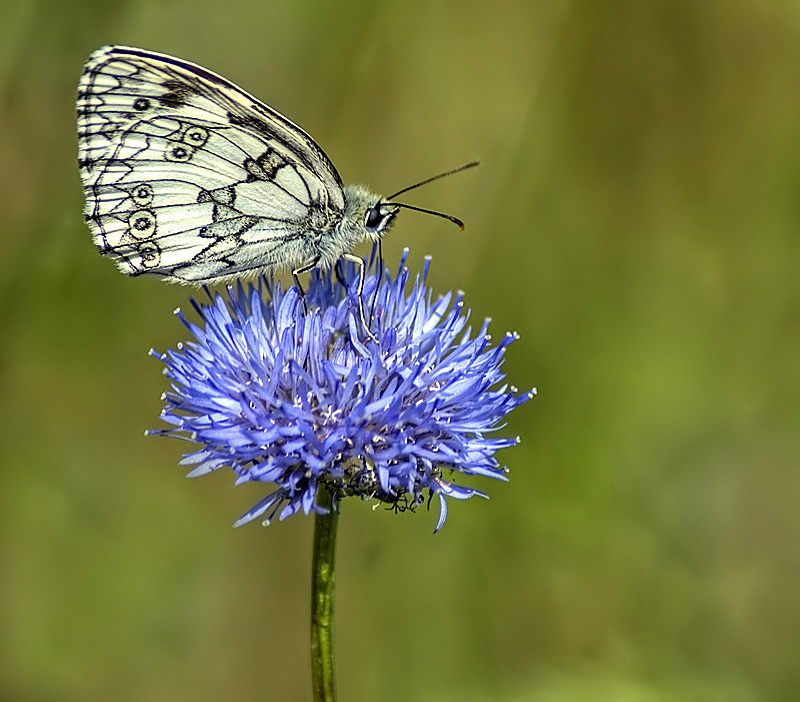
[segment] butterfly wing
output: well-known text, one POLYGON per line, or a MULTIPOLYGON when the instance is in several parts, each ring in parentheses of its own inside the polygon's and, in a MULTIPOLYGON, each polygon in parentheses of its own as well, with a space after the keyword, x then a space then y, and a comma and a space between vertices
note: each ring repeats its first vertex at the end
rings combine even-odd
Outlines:
POLYGON ((112 46, 97 50, 88 60, 79 84, 78 109, 79 164, 86 197, 85 215, 97 247, 129 275, 152 274, 181 282, 212 282, 245 272, 299 266, 318 256, 318 235, 335 226, 343 216, 345 202, 341 180, 332 163, 309 135, 277 112, 223 78, 203 68, 180 59, 135 48, 112 46))

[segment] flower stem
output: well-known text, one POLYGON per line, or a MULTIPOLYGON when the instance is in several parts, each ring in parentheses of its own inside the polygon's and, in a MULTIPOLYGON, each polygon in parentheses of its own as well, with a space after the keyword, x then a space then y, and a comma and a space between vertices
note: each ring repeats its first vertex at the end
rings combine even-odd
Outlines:
POLYGON ((327 514, 315 514, 315 520, 312 563, 311 636, 311 657, 313 702, 336 702, 334 664, 333 639, 334 620, 335 546, 338 513, 332 507, 332 495, 324 485, 320 485, 317 494, 317 506, 329 509, 327 514))

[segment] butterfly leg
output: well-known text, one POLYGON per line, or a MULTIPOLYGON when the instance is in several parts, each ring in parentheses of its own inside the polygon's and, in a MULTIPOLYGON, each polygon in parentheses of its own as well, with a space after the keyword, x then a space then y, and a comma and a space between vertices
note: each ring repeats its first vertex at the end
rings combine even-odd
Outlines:
POLYGON ((347 283, 344 278, 341 269, 340 262, 341 264, 341 259, 337 259, 334 268, 335 275, 338 282, 346 289, 347 287, 347 283))
POLYGON ((378 280, 372 300, 369 320, 370 326, 374 318, 375 309, 378 296, 381 287, 384 270, 384 264, 382 248, 382 239, 378 239, 377 245, 378 249, 378 260, 377 264, 378 268, 378 280))
POLYGON ((357 256, 345 252, 340 258, 351 262, 355 264, 359 267, 359 279, 357 293, 359 304, 359 309, 360 321, 368 336, 377 344, 378 340, 368 326, 365 314, 362 295, 365 281, 365 265, 364 260, 357 256))
POLYGON ((308 312, 307 304, 305 298, 305 293, 299 279, 299 275, 310 271, 318 265, 320 258, 316 257, 303 265, 292 271, 292 275, 303 305, 304 313, 307 314, 308 312))

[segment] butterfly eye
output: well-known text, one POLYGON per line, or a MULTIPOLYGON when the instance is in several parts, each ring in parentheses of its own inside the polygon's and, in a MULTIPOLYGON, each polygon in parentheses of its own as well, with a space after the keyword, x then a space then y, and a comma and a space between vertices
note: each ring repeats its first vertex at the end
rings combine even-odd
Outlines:
POLYGON ((368 209, 365 216, 365 227, 369 230, 376 230, 383 219, 383 215, 380 210, 379 204, 368 209))

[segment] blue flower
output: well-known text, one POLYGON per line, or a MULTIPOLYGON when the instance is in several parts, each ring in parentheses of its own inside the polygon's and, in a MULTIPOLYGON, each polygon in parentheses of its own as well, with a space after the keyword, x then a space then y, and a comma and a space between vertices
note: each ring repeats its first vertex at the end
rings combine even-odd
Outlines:
POLYGON ((368 274, 362 295, 377 343, 367 337, 359 320, 355 265, 341 266, 347 289, 327 274, 314 271, 305 297, 307 313, 296 287, 286 290, 262 277, 257 284, 238 284, 193 305, 201 324, 190 323, 179 309, 176 313, 196 339, 158 356, 166 365, 165 373, 172 383, 160 418, 172 427, 147 433, 188 439, 201 447, 183 457, 181 465, 198 464, 188 475, 193 478, 230 465, 237 477, 236 484, 254 481, 273 484, 276 488, 236 522, 236 526, 265 515, 265 526, 278 513, 280 520, 296 512, 323 511, 314 503, 320 483, 332 491, 334 507, 347 495, 386 502, 398 510, 413 509, 437 495, 441 511, 436 530, 442 527, 447 513, 446 498, 464 499, 485 493, 455 481, 472 474, 505 480, 506 469, 497 463, 494 452, 518 443, 518 438, 488 437, 508 412, 534 396, 502 383, 503 350, 517 335, 508 334, 492 348, 486 322, 473 337, 461 294, 448 293, 433 302, 426 284, 429 260, 407 294, 406 250, 396 276, 368 274))

